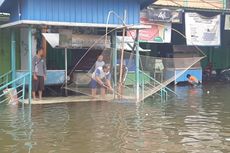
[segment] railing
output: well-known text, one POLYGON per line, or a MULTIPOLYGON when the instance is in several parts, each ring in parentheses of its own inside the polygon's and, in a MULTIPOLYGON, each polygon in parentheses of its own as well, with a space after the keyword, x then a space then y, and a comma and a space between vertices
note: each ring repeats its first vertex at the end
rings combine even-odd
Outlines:
POLYGON ((0 103, 8 102, 12 102, 12 103, 16 101, 21 102, 23 103, 25 99, 25 92, 26 80, 29 76, 29 73, 27 73, 18 78, 4 84, 5 85, 0 86, 0 103))
POLYGON ((1 76, 0 77, 0 87, 6 84, 10 81, 10 79, 12 76, 12 71, 10 71, 6 73, 1 76))
POLYGON ((166 101, 168 96, 168 92, 170 92, 176 95, 178 95, 175 92, 160 82, 155 79, 144 72, 140 70, 138 71, 141 73, 142 77, 141 87, 142 89, 142 100, 144 100, 144 99, 149 97, 151 95, 156 94, 160 96, 162 101, 166 101), (145 82, 144 77, 144 76, 151 80, 151 81, 147 83, 145 82), (152 91, 152 93, 148 93, 148 95, 144 95, 146 94, 144 93, 146 88, 147 88, 147 91, 152 91), (159 92, 160 92, 160 94, 156 93, 159 92), (151 83, 152 80, 153 83, 151 83), (151 87, 146 87, 149 86, 151 87))
MULTIPOLYGON (((177 95, 174 91, 152 77, 144 72, 140 70, 140 80, 139 84, 140 92, 140 97, 138 100, 138 101, 142 101, 147 98, 154 95, 160 96, 162 101, 166 101, 169 95, 169 93, 173 93, 173 94, 177 95)), ((128 85, 124 85, 124 86, 126 93, 123 94, 126 95, 136 95, 136 91, 134 87, 129 87, 128 85)), ((136 80, 127 76, 126 79, 130 84, 135 86, 136 84, 136 80)))

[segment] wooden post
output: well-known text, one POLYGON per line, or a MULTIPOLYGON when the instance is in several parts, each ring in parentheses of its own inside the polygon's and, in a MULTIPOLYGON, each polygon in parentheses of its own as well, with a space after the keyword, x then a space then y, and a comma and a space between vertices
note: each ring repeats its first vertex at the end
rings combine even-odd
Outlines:
MULTIPOLYGON (((47 55, 47 45, 46 40, 44 36, 42 36, 42 45, 44 52, 44 57, 48 56, 47 55)), ((46 33, 47 31, 46 27, 45 29, 44 27, 42 30, 42 33, 46 33)))
POLYGON ((120 96, 119 97, 121 98, 123 97, 120 97, 122 94, 122 88, 123 78, 122 80, 123 72, 124 58, 124 49, 125 43, 124 45, 125 41, 124 43, 125 39, 126 28, 125 26, 126 14, 127 16, 126 12, 127 13, 125 9, 124 14, 124 19, 123 23, 124 22, 123 26, 124 26, 122 33, 122 48, 121 52, 120 65, 119 82, 118 92, 119 94, 120 96))
MULTIPOLYGON (((113 55, 113 66, 114 74, 113 72, 114 77, 114 81, 113 85, 114 91, 116 86, 117 88, 117 33, 116 29, 113 33, 112 37, 112 41, 113 55)), ((114 94, 114 99, 115 97, 115 92, 114 94)))

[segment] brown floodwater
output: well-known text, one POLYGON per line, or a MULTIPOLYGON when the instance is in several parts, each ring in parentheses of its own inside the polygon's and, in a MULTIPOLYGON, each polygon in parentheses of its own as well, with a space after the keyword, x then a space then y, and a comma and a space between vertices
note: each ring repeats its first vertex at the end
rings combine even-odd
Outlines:
POLYGON ((215 83, 217 84, 205 85, 201 87, 194 88, 188 87, 174 87, 179 96, 169 98, 168 102, 161 102, 160 100, 151 98, 138 105, 126 102, 119 103, 99 102, 61 104, 28 106, 28 105, 16 107, 0 104, 0 153, 25 153, 29 152, 34 153, 230 153, 230 84, 215 83))

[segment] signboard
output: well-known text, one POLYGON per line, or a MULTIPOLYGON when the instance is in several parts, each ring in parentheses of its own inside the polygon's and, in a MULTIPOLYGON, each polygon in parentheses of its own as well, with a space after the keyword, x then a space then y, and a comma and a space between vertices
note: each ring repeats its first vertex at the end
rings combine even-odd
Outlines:
POLYGON ((150 22, 167 22, 178 23, 182 23, 182 18, 183 10, 179 9, 178 10, 162 9, 148 9, 144 11, 147 11, 147 18, 148 18, 150 22))
POLYGON ((63 29, 59 31, 59 45, 64 48, 69 48, 67 47, 72 46, 72 30, 69 30, 63 29))
POLYGON ((225 15, 225 30, 230 30, 230 15, 228 14, 229 15, 225 15))
MULTIPOLYGON (((170 43, 171 41, 171 28, 172 24, 170 23, 157 23, 149 22, 148 18, 146 18, 146 14, 142 12, 141 17, 141 24, 146 25, 151 25, 151 28, 147 29, 140 30, 139 33, 139 40, 143 42, 154 43, 170 43)), ((127 35, 132 37, 136 37, 136 32, 135 30, 133 31, 129 31, 127 34, 127 35)))
POLYGON ((42 35, 45 37, 46 41, 50 44, 52 48, 58 48, 77 49, 84 49, 92 47, 94 49, 101 49, 110 48, 110 44, 111 44, 110 40, 110 36, 108 36, 106 42, 105 39, 101 39, 104 37, 101 35, 96 35, 78 34, 72 34, 72 33, 65 37, 61 36, 61 33, 43 33, 42 35))
POLYGON ((221 23, 221 19, 220 15, 219 15, 212 17, 206 17, 202 16, 197 13, 186 13, 185 16, 185 22, 186 30, 185 30, 187 41, 187 45, 207 46, 219 46, 221 43, 220 32, 221 26, 220 21, 221 23))
POLYGON ((104 39, 102 35, 94 35, 78 34, 74 34, 72 38, 72 47, 75 48, 89 48, 91 47, 95 49, 101 49, 110 48, 110 36, 107 37, 107 40, 104 39))

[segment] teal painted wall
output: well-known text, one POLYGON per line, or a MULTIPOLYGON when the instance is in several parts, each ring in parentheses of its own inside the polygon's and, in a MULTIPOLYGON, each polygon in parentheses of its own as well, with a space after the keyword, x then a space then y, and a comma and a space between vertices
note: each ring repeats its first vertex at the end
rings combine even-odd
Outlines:
MULTIPOLYGON (((11 30, 9 29, 1 29, 0 32, 0 75, 1 75, 9 71, 10 71, 11 67, 11 51, 10 53, 11 45, 11 30)), ((16 31, 16 68, 18 69, 20 66, 20 55, 19 42, 20 38, 19 35, 19 31, 16 31)))
POLYGON ((0 75, 1 75, 9 71, 11 66, 10 61, 10 30, 6 29, 8 30, 0 30, 0 75))

